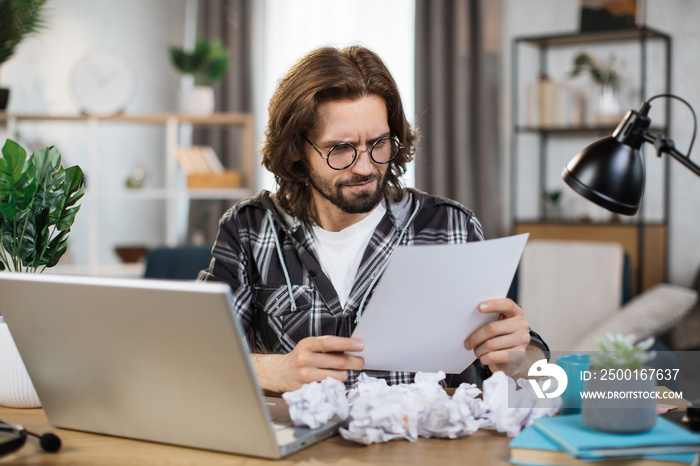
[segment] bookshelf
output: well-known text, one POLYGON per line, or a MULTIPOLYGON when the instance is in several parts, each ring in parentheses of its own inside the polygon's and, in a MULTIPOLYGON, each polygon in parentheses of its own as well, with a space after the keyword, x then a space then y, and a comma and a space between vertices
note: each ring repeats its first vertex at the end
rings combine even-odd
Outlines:
POLYGON ((129 227, 125 225, 124 232, 110 231, 110 238, 106 235, 104 218, 108 209, 117 204, 129 209, 131 205, 143 207, 146 216, 163 219, 158 232, 143 241, 150 247, 161 245, 174 246, 184 244, 187 227, 190 200, 224 200, 233 202, 251 195, 254 184, 255 169, 254 124, 252 115, 245 113, 217 113, 205 116, 176 113, 126 114, 101 117, 70 114, 58 114, 8 113, 0 112, 0 127, 4 126, 8 138, 17 138, 24 124, 68 125, 86 149, 86 156, 78 162, 86 175, 86 190, 76 222, 86 226, 82 240, 73 241, 74 231, 69 240, 69 254, 82 258, 67 264, 60 263, 54 270, 58 272, 103 276, 141 276, 143 264, 121 264, 112 254, 113 247, 121 243, 129 243, 129 227), (181 133, 194 127, 223 127, 238 132, 239 147, 234 151, 238 164, 235 171, 227 170, 237 180, 228 184, 199 182, 196 188, 188 186, 186 172, 178 161, 181 133), (107 145, 120 145, 122 141, 110 139, 105 129, 120 126, 126 132, 145 126, 157 128, 161 138, 162 153, 141 154, 159 171, 158 181, 138 188, 129 188, 117 182, 110 184, 90 181, 108 179, 115 176, 106 168, 102 149, 107 145))
MULTIPOLYGON (((556 123, 537 121, 530 110, 535 102, 528 93, 525 82, 529 79, 536 82, 538 77, 549 76, 552 70, 570 69, 575 55, 583 51, 594 50, 599 54, 615 54, 628 64, 627 75, 622 75, 623 83, 633 90, 633 106, 623 109, 634 108, 653 94, 670 92, 671 38, 666 33, 644 26, 626 29, 584 33, 574 33, 517 37, 512 40, 510 185, 511 195, 510 203, 512 228, 515 233, 531 232, 531 239, 554 239, 612 241, 622 243, 632 262, 633 293, 636 294, 666 279, 669 173, 668 158, 657 164, 661 169, 650 177, 648 164, 647 187, 653 179, 653 189, 647 189, 646 200, 652 199, 651 190, 658 200, 652 201, 660 212, 655 219, 645 218, 645 208, 633 218, 621 223, 613 219, 586 221, 569 218, 548 218, 543 194, 558 188, 565 192, 569 190, 561 180, 560 172, 576 152, 568 152, 568 143, 579 151, 589 144, 612 133, 621 118, 610 121, 596 121, 580 118, 556 123), (565 147, 564 154, 555 153, 565 147)), ((661 125, 657 125, 652 131, 667 133, 671 110, 667 100, 661 125)))

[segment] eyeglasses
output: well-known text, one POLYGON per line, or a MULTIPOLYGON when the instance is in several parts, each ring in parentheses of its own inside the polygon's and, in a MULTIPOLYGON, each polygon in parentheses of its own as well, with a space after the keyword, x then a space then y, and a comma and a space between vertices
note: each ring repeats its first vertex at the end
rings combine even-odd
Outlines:
POLYGON ((337 170, 342 170, 351 166, 357 158, 359 152, 368 152, 372 161, 378 164, 386 164, 392 161, 398 154, 403 147, 396 137, 383 137, 374 142, 370 148, 359 151, 355 146, 349 143, 343 143, 335 145, 331 148, 326 156, 305 136, 302 137, 315 149, 319 156, 326 160, 330 168, 337 170))

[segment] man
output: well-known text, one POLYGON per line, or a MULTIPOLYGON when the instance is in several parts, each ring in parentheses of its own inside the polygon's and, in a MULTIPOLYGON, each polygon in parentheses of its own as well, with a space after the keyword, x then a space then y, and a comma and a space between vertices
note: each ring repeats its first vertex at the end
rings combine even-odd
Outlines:
MULTIPOLYGON (((382 60, 376 54, 360 46, 343 49, 321 48, 306 55, 281 80, 269 106, 270 116, 263 148, 263 165, 274 174, 279 187, 277 194, 263 193, 237 204, 222 217, 210 267, 200 274, 200 279, 219 280, 232 285, 235 312, 248 335, 255 369, 263 389, 278 392, 298 389, 302 384, 331 377, 352 384, 363 367, 363 359, 345 353, 364 349, 361 341, 351 338, 358 314, 366 305, 380 275, 398 245, 457 243, 484 240, 481 226, 472 212, 455 202, 401 187, 399 179, 415 151, 416 135, 406 120, 397 86, 382 60)), ((479 359, 461 378, 475 383, 493 371, 507 369, 508 351, 547 348, 538 336, 530 331, 522 309, 509 299, 497 299, 480 304, 480 312, 499 314, 499 319, 465 337, 465 347, 473 350, 479 359)), ((389 383, 411 383, 414 374, 398 372, 370 374, 385 377, 389 383)))

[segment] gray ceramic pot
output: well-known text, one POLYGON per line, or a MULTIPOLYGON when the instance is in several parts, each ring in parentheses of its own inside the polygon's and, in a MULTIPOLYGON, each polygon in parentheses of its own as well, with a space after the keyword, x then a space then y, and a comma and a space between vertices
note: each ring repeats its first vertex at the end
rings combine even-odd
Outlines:
POLYGON ((590 379, 586 381, 584 390, 589 393, 582 399, 582 422, 595 430, 614 433, 638 433, 645 432, 653 428, 656 422, 656 400, 653 396, 656 390, 656 381, 650 377, 640 376, 640 372, 626 371, 620 371, 613 372, 605 371, 590 371, 590 379), (594 393, 604 394, 604 398, 593 398, 594 393))

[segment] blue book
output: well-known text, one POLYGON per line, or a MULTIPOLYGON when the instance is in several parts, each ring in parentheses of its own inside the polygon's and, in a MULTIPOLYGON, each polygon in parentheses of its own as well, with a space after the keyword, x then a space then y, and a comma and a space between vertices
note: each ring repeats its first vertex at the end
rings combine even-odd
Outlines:
POLYGON ((533 425, 524 429, 510 441, 510 463, 524 466, 547 465, 570 466, 671 466, 692 465, 697 456, 693 454, 658 455, 652 455, 627 458, 620 458, 597 460, 591 460, 579 459, 572 456, 533 425))
POLYGON ((636 434, 616 434, 599 432, 583 424, 580 414, 537 419, 534 426, 571 455, 581 459, 599 459, 654 455, 684 454, 700 452, 700 433, 693 433, 661 417, 657 418, 657 424, 648 432, 636 434))

